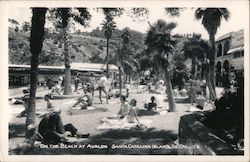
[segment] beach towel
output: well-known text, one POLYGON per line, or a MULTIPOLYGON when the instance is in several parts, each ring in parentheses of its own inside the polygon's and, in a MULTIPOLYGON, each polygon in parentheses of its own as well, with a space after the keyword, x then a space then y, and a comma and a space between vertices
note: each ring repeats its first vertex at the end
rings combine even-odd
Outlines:
POLYGON ((108 110, 105 108, 90 106, 88 106, 87 109, 72 109, 72 108, 66 111, 67 114, 70 115, 74 115, 85 114, 92 113, 101 112, 105 112, 108 110))
MULTIPOLYGON (((109 119, 109 121, 108 122, 104 122, 100 124, 97 128, 97 130, 110 130, 115 129, 113 130, 122 129, 130 130, 135 128, 138 127, 138 123, 137 122, 131 123, 130 123, 123 119, 122 120, 114 119, 109 119)), ((148 128, 150 125, 150 124, 152 121, 148 119, 140 119, 140 124, 144 127, 148 128)))

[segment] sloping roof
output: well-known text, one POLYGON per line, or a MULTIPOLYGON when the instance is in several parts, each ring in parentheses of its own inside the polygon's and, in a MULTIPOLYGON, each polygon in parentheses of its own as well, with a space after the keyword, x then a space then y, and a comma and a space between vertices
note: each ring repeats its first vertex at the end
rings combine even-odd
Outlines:
POLYGON ((233 31, 225 34, 221 36, 217 39, 216 40, 215 42, 219 42, 219 41, 232 37, 236 37, 234 36, 240 34, 244 32, 244 29, 241 29, 237 31, 233 31))
POLYGON ((229 32, 231 33, 228 33, 219 37, 219 38, 215 41, 218 42, 225 39, 230 38, 233 32, 229 32))
MULTIPOLYGON (((104 71, 106 68, 106 64, 90 63, 71 63, 71 69, 74 70, 90 71, 94 71, 99 72, 104 71)), ((49 69, 60 69, 62 70, 66 68, 63 66, 49 66, 39 65, 38 68, 49 69)), ((32 66, 28 65, 22 65, 10 64, 7 66, 17 68, 29 68, 32 66)), ((118 70, 118 67, 116 65, 110 64, 109 65, 109 69, 114 71, 118 70)))
MULTIPOLYGON (((64 66, 51 66, 39 65, 38 68, 50 69, 54 68, 52 69, 65 69, 64 66)), ((29 68, 32 66, 28 65, 21 65, 13 64, 9 64, 8 67, 23 68, 29 68)))
MULTIPOLYGON (((106 64, 92 63, 71 63, 71 69, 87 69, 91 70, 92 69, 96 69, 105 70, 106 68, 106 64)), ((110 64, 109 65, 109 69, 112 70, 118 70, 118 67, 116 65, 110 64)))

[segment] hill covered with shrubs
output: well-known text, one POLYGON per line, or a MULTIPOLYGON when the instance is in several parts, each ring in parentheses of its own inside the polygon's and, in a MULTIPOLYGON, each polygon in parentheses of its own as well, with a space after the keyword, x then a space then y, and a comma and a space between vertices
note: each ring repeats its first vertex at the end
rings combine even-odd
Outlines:
MULTIPOLYGON (((99 30, 98 28, 90 32, 77 32, 69 34, 69 53, 71 62, 98 63, 103 63, 105 59, 106 55, 106 44, 107 42, 102 30, 99 30)), ((14 28, 9 28, 9 64, 30 64, 30 60, 31 54, 29 50, 29 43, 30 31, 18 30, 14 28)), ((51 32, 47 29, 45 32, 45 37, 42 52, 40 56, 40 65, 64 65, 63 47, 60 36, 59 32, 51 32)), ((118 47, 121 42, 121 38, 122 30, 115 30, 109 44, 109 52, 111 57, 115 56, 118 47)), ((134 48, 139 48, 143 47, 144 35, 138 31, 129 30, 131 35, 131 42, 135 44, 134 48)))

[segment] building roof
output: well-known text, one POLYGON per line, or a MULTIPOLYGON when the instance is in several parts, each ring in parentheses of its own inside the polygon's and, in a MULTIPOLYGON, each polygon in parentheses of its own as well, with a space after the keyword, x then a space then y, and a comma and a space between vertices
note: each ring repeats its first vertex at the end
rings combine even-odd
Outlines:
POLYGON ((225 39, 230 38, 233 32, 229 32, 231 33, 228 33, 219 37, 215 42, 218 42, 225 39))
MULTIPOLYGON (((92 63, 71 63, 71 69, 73 70, 86 71, 101 72, 105 70, 106 68, 106 64, 92 63)), ((62 70, 66 68, 63 66, 49 66, 39 65, 38 68, 47 69, 60 69, 62 70)), ((7 66, 11 67, 16 68, 30 68, 30 65, 23 65, 10 64, 7 66)), ((117 71, 118 69, 119 68, 115 65, 111 64, 109 64, 109 68, 112 72, 113 69, 113 71, 117 71)))
MULTIPOLYGON (((51 69, 64 69, 64 66, 53 66, 39 65, 38 68, 51 69)), ((28 65, 21 65, 13 64, 9 64, 8 67, 21 68, 29 68, 32 66, 28 65)))
POLYGON ((215 42, 218 42, 228 38, 233 37, 231 38, 235 37, 235 35, 243 34, 244 36, 243 32, 244 34, 244 29, 241 29, 237 31, 233 31, 225 34, 221 36, 217 39, 216 40, 215 42))
MULTIPOLYGON (((105 70, 106 68, 106 64, 94 63, 71 63, 71 69, 80 69, 78 70, 83 69, 87 69, 91 70, 92 69, 96 69, 105 70)), ((109 65, 109 69, 112 70, 118 70, 118 67, 116 65, 110 64, 109 65)))

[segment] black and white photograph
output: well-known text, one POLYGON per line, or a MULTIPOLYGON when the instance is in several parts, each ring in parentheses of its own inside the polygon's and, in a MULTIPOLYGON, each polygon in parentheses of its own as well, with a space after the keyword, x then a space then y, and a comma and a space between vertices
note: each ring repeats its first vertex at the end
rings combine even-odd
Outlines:
POLYGON ((196 158, 204 155, 207 159, 232 157, 228 161, 249 161, 249 155, 249 102, 249 87, 248 83, 249 79, 249 1, 227 1, 194 1, 174 3, 173 1, 141 1, 128 3, 124 1, 111 2, 107 3, 99 1, 93 2, 79 1, 75 3, 55 1, 52 6, 49 2, 35 4, 29 3, 25 6, 22 1, 3 3, 6 8, 1 12, 5 14, 1 19, 4 35, 5 42, 1 47, 6 47, 5 51, 1 50, 1 61, 7 62, 0 66, 5 68, 3 80, 6 98, 0 101, 6 103, 0 117, 4 118, 3 135, 5 143, 2 160, 7 161, 13 157, 17 160, 24 155, 29 160, 30 155, 44 155, 48 158, 61 155, 72 155, 63 160, 71 160, 80 155, 93 155, 97 156, 116 155, 114 159, 119 160, 120 155, 125 162, 127 157, 144 157, 146 162, 148 154, 156 162, 158 157, 167 160, 171 157, 176 157, 180 161, 189 160, 182 157, 196 158))

